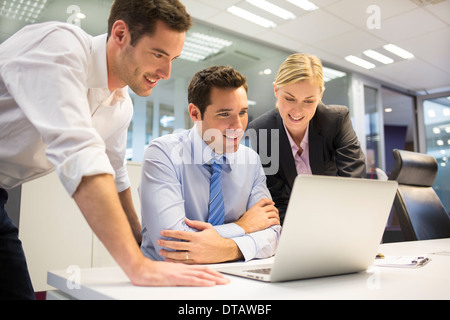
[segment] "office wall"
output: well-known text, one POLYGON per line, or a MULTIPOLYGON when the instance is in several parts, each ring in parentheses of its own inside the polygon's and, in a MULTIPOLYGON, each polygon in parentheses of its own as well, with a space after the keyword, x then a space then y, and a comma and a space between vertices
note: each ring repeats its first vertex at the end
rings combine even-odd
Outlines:
MULTIPOLYGON (((34 290, 38 292, 53 289, 46 284, 48 270, 71 270, 70 267, 79 268, 102 267, 116 265, 113 259, 91 230, 83 216, 73 200, 67 193, 60 182, 55 172, 48 175, 26 183, 22 187, 19 235, 23 245, 34 290)), ((137 190, 140 180, 140 164, 131 163, 127 165, 131 183, 131 188, 134 204, 140 219, 140 205, 137 190)))

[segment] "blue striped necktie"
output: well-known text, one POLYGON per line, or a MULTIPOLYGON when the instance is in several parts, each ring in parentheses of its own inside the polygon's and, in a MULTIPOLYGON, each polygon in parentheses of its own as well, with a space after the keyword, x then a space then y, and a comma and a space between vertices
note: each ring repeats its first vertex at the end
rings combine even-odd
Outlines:
POLYGON ((225 214, 223 197, 222 190, 221 180, 222 164, 214 162, 210 165, 211 167, 210 194, 209 203, 209 208, 208 212, 209 214, 208 218, 208 222, 214 225, 219 225, 223 224, 224 220, 224 214, 225 214))

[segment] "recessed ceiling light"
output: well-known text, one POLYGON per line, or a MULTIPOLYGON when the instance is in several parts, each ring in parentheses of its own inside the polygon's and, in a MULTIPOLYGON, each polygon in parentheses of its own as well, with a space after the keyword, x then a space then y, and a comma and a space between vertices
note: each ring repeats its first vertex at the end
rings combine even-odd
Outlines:
POLYGON ((86 15, 84 13, 80 12, 76 14, 76 18, 81 19, 85 19, 86 17, 86 15))
POLYGON ((394 62, 394 60, 388 57, 373 50, 367 50, 363 52, 366 56, 367 56, 384 64, 390 64, 394 62))
POLYGON ((383 110, 387 113, 390 113, 394 110, 391 108, 386 108, 383 110))
POLYGON ((269 20, 245 10, 235 6, 232 6, 227 9, 227 11, 239 17, 264 27, 267 28, 272 28, 276 27, 276 25, 273 21, 269 20))
POLYGON ((264 69, 266 70, 259 71, 258 74, 262 76, 264 75, 268 75, 272 74, 272 70, 270 69, 264 69))
POLYGON ((320 8, 310 1, 306 0, 286 0, 289 2, 307 11, 313 11, 318 9, 320 8))
POLYGON ((414 58, 414 55, 411 53, 395 45, 391 44, 386 44, 388 45, 384 45, 383 48, 392 53, 396 54, 396 55, 401 57, 404 59, 409 59, 414 58))
POLYGON ((372 69, 376 67, 375 64, 369 62, 358 57, 351 55, 346 57, 345 56, 345 60, 366 69, 372 69))
POLYGON ((247 0, 245 1, 259 8, 286 20, 291 20, 296 18, 296 16, 292 13, 291 12, 271 3, 265 0, 247 0))

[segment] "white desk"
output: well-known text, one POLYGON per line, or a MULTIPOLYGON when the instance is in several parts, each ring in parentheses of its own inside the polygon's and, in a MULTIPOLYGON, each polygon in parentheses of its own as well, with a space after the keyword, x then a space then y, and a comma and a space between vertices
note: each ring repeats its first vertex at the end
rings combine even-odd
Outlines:
POLYGON ((422 268, 411 268, 371 267, 365 272, 353 274, 287 282, 279 283, 266 283, 237 277, 229 276, 231 282, 226 285, 207 288, 177 287, 137 287, 132 285, 119 267, 82 269, 77 273, 71 273, 66 270, 52 271, 48 272, 48 284, 59 290, 48 293, 49 298, 100 299, 116 299, 125 300, 129 299, 168 300, 225 300, 229 302, 241 300, 287 300, 310 299, 439 299, 445 300, 450 299, 450 255, 438 254, 431 254, 437 252, 450 251, 450 239, 433 240, 384 244, 380 246, 379 252, 385 255, 417 255, 428 254, 432 260, 422 268), (79 280, 79 288, 74 287, 74 280, 79 280))

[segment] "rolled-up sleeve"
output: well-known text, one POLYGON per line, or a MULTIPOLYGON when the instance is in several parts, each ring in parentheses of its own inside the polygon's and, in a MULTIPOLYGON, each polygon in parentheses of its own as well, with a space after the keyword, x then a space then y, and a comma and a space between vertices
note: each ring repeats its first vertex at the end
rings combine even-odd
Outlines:
POLYGON ((48 33, 34 49, 10 61, 1 68, 2 76, 9 91, 23 112, 39 133, 42 141, 46 146, 45 153, 50 162, 55 166, 60 179, 66 190, 71 195, 75 192, 83 176, 105 173, 115 175, 114 170, 106 153, 104 141, 92 125, 89 105, 87 97, 87 66, 90 49, 89 37, 57 28, 48 33))
MULTIPOLYGON (((106 147, 106 153, 114 170, 115 174, 115 182, 118 192, 122 192, 130 187, 130 182, 126 165, 126 157, 127 135, 127 129, 132 116, 132 112, 124 112, 124 115, 129 118, 122 122, 122 126, 117 129, 114 134, 105 141, 106 147)), ((132 111, 132 103, 129 97, 122 103, 124 104, 123 108, 128 108, 132 111)))

